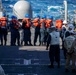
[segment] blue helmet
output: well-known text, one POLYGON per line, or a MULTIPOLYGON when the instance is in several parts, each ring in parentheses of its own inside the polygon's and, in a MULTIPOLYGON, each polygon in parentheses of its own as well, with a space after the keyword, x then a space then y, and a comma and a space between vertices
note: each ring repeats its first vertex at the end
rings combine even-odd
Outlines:
POLYGON ((15 15, 15 19, 17 19, 17 17, 15 15))
POLYGON ((42 18, 46 18, 46 15, 43 15, 42 18))
POLYGON ((10 17, 13 19, 17 19, 17 17, 13 15, 10 17))
POLYGON ((25 14, 25 18, 30 18, 29 14, 25 14))
POLYGON ((7 14, 2 14, 3 17, 7 16, 5 15, 7 14))
POLYGON ((36 15, 36 18, 40 18, 40 16, 38 15, 36 15))
POLYGON ((50 17, 48 18, 53 20, 53 16, 48 16, 50 17))

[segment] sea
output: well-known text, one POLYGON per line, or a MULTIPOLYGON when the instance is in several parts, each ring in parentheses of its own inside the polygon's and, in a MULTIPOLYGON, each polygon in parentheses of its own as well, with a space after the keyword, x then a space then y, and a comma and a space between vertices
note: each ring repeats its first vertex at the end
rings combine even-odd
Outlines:
MULTIPOLYGON (((29 2, 30 2, 30 3, 32 7, 33 16, 34 18, 36 14, 39 14, 40 16, 45 15, 48 17, 50 15, 54 17, 54 19, 59 19, 63 18, 64 14, 64 5, 63 1, 65 0, 25 0, 29 2)), ((3 7, 9 16, 11 16, 13 13, 12 8, 10 8, 10 5, 13 5, 18 1, 20 0, 2 0, 2 3, 3 7)), ((76 0, 67 0, 68 6, 68 18, 72 19, 74 16, 75 12, 74 12, 76 9, 76 0)))

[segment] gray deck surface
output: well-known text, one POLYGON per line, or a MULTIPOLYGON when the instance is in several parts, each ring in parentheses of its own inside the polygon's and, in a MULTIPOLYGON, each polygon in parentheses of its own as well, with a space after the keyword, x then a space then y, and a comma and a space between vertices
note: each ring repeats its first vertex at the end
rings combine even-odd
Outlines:
POLYGON ((76 73, 72 73, 70 68, 70 72, 69 73, 65 73, 65 60, 63 55, 63 51, 62 49, 60 55, 61 57, 61 67, 59 68, 57 68, 57 65, 55 61, 54 65, 55 65, 54 69, 48 68, 48 66, 50 63, 48 54, 48 50, 45 50, 45 46, 20 46, 22 47, 16 46, 0 46, 0 63, 2 66, 4 70, 7 75, 76 75, 76 73))

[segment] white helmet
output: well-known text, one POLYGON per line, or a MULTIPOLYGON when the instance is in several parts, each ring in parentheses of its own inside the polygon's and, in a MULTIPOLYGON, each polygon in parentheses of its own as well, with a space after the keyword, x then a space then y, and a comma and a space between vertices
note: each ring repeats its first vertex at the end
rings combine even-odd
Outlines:
POLYGON ((67 21, 65 20, 64 19, 63 24, 67 24, 67 21))

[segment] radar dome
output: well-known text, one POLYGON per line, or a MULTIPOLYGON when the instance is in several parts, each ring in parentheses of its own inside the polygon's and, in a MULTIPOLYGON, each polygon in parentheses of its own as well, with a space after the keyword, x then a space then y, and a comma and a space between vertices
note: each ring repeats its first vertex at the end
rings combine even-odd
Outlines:
POLYGON ((13 10, 13 14, 16 16, 17 16, 18 19, 23 19, 25 16, 25 14, 29 14, 30 18, 32 18, 32 10, 31 6, 29 2, 24 0, 19 0, 18 2, 14 4, 13 10))

